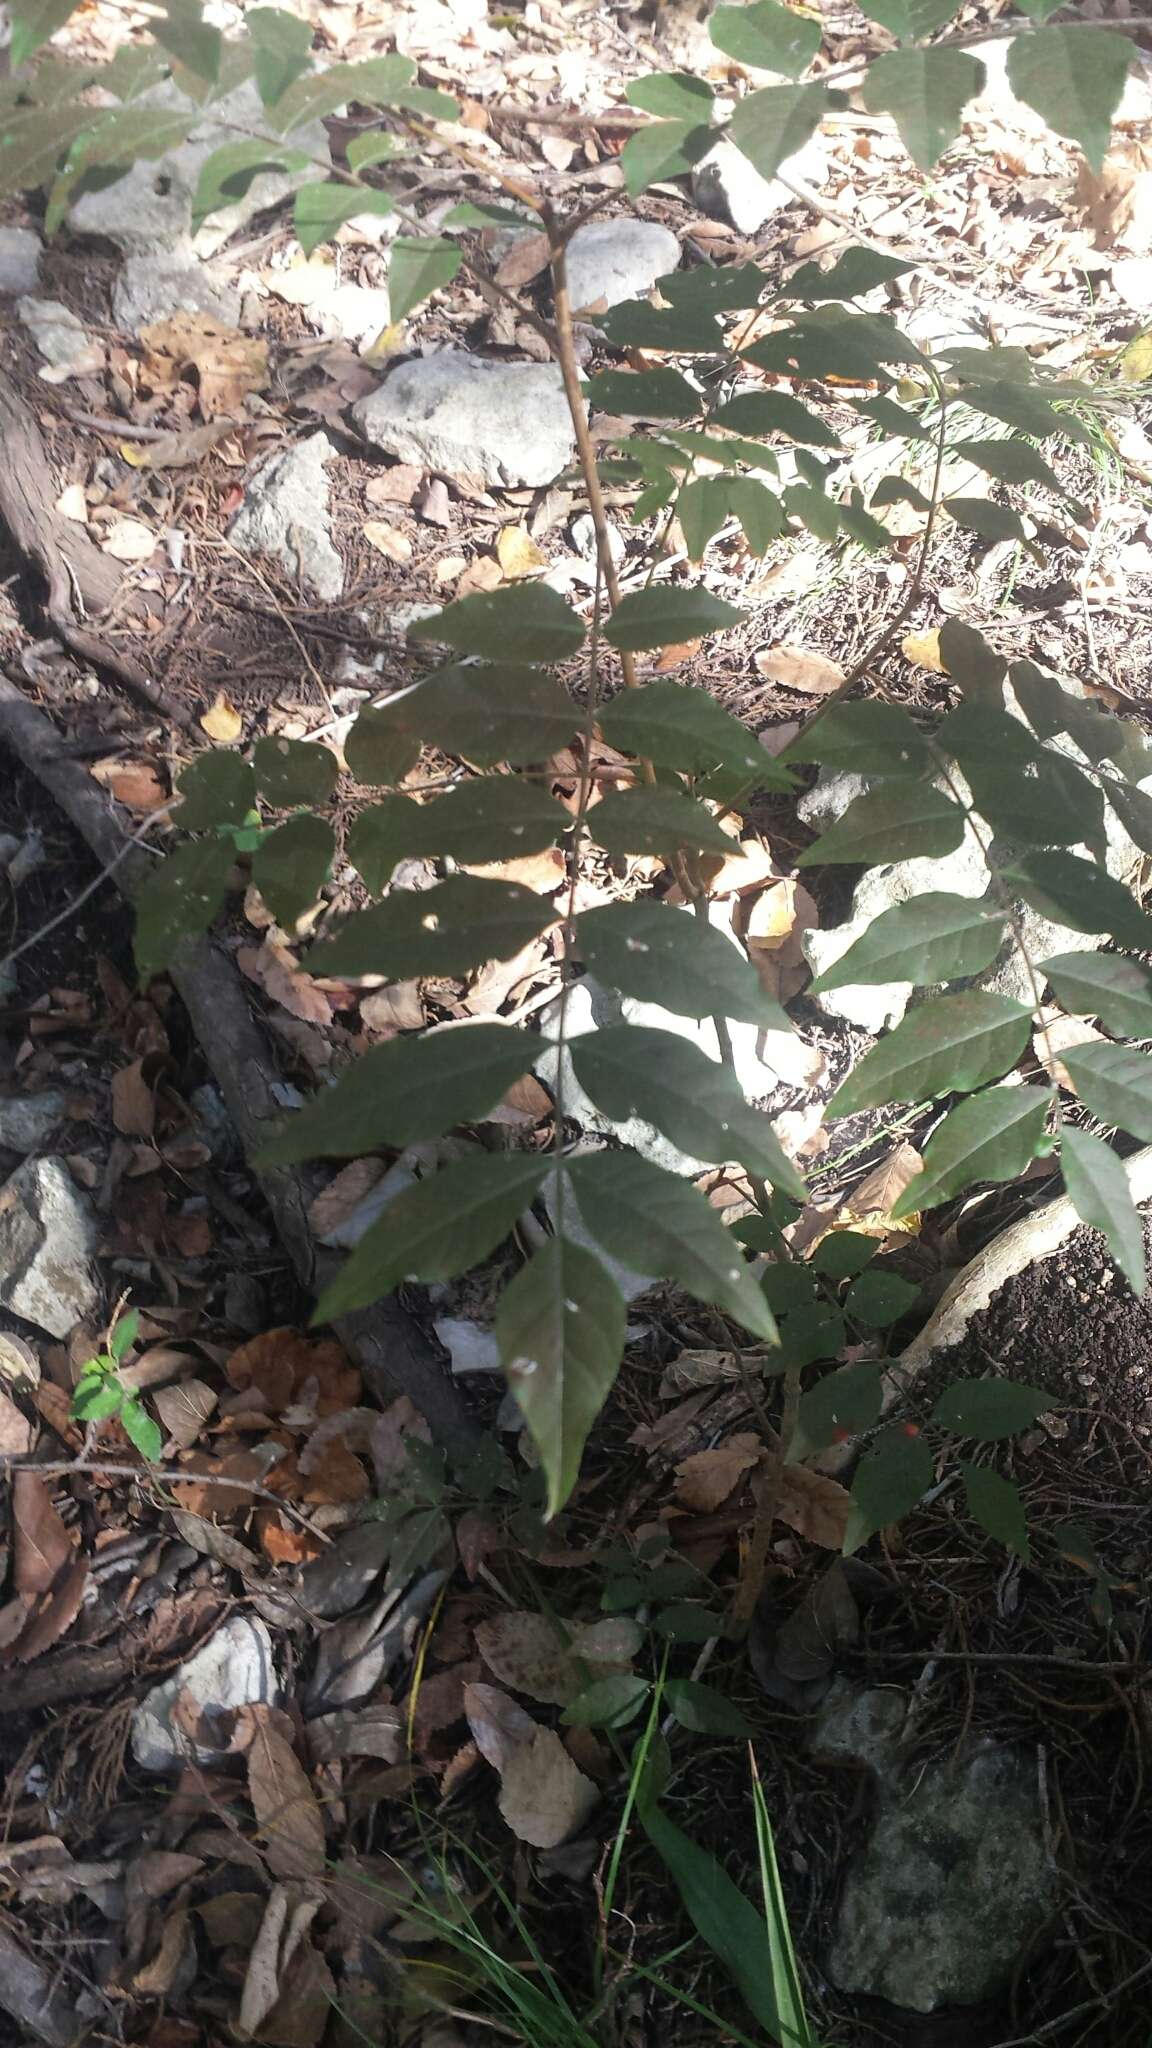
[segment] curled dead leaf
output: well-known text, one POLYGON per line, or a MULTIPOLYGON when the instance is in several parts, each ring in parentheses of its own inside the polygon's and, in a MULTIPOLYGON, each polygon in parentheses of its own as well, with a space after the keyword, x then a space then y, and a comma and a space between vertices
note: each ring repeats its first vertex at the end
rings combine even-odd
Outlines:
POLYGON ((803 1466, 788 1465, 781 1474, 775 1505, 775 1517, 811 1542, 835 1552, 842 1547, 851 1501, 851 1494, 834 1479, 803 1466))
POLYGON ((763 1454, 763 1446, 759 1437, 750 1432, 738 1432, 716 1448, 698 1451, 675 1466, 675 1494, 680 1505, 691 1512, 705 1514, 714 1512, 730 1497, 747 1472, 758 1464, 763 1454))
POLYGON ((463 1705, 477 1748, 501 1775, 500 1812, 518 1838, 538 1848, 551 1848, 575 1835, 600 1799, 598 1788, 578 1768, 555 1731, 540 1726, 496 1687, 471 1683, 463 1689, 463 1705))
POLYGON ((761 676, 798 692, 819 696, 829 695, 843 684, 846 674, 838 663, 822 653, 786 643, 781 643, 756 653, 754 658, 756 667, 761 676))
POLYGON ((547 559, 523 525, 503 526, 498 536, 496 546, 497 559, 504 576, 510 581, 520 580, 534 575, 548 567, 547 559))

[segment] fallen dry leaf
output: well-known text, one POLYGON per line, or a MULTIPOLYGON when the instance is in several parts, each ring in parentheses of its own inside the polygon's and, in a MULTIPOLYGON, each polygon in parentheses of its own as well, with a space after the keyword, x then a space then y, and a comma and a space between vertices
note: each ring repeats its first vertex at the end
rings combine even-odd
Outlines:
POLYGON ((83 485, 77 482, 67 485, 55 503, 55 510, 63 517, 75 522, 86 523, 88 519, 88 506, 83 485))
POLYGON ((547 235, 537 232, 530 232, 514 243, 504 256, 495 273, 497 283, 508 289, 516 289, 530 282, 544 271, 549 261, 549 245, 547 235))
POLYGON ((158 543, 158 537, 154 531, 137 519, 121 518, 112 523, 101 536, 100 545, 104 551, 117 560, 127 563, 147 561, 154 552, 158 543))
POLYGON ((217 1406, 217 1396, 206 1382, 194 1378, 158 1390, 152 1399, 164 1433, 187 1450, 197 1442, 207 1421, 217 1406))
POLYGON ((275 2006, 292 1959, 306 1941, 308 1929, 326 1898, 319 1886, 302 1887, 298 1884, 277 1884, 270 1894, 259 1930, 250 1952, 237 2021, 237 2032, 245 2039, 262 2032, 263 2023, 275 2006))
POLYGON ((227 1379, 238 1392, 255 1387, 268 1405, 300 1404, 307 1394, 312 1417, 319 1420, 356 1407, 362 1390, 360 1374, 336 1339, 310 1339, 290 1326, 280 1326, 247 1341, 231 1354, 226 1367, 227 1379))
POLYGON ((93 764, 90 770, 92 777, 126 808, 145 815, 164 806, 169 802, 169 795, 154 768, 143 762, 104 761, 93 764))
POLYGON ((220 744, 232 744, 239 740, 243 732, 243 718, 226 693, 221 689, 208 710, 200 716, 199 723, 208 736, 220 744))
POLYGON ((398 529, 378 520, 368 520, 363 523, 362 533, 365 540, 380 553, 398 565, 405 565, 411 561, 413 553, 412 543, 408 536, 398 529))
POLYGON ((548 567, 548 561, 524 526, 503 526, 498 536, 496 544, 497 559, 505 577, 511 582, 534 575, 548 567))
POLYGON ((708 894, 714 898, 735 894, 741 895, 779 877, 770 849, 758 836, 735 841, 732 854, 723 858, 707 856, 701 864, 708 879, 708 894))
MULTIPOLYGON (((855 1188, 846 1206, 851 1216, 859 1221, 886 1222, 893 1205, 923 1169, 922 1161, 915 1147, 907 1141, 902 1141, 855 1188)), ((910 1218, 902 1218, 900 1229, 906 1231, 912 1227, 910 1218)))
POLYGON ((64 1523, 54 1504, 46 1481, 29 1468, 19 1468, 12 1474, 12 1509, 14 1560, 13 1585, 18 1594, 31 1598, 49 1592, 62 1572, 74 1560, 75 1552, 64 1523))
POLYGON ((788 1465, 782 1471, 775 1507, 775 1517, 813 1543, 838 1552, 842 1547, 851 1501, 851 1494, 834 1479, 802 1466, 788 1465))
POLYGON ((474 1683, 464 1688, 463 1705, 476 1745, 501 1776, 499 1810, 517 1838, 539 1848, 553 1848, 578 1831, 599 1801, 599 1790, 576 1766, 556 1732, 538 1725, 495 1687, 474 1683))
POLYGON ((263 1717, 255 1726, 247 1756, 248 1789, 270 1868, 278 1878, 309 1878, 323 1876, 327 1858, 324 1823, 310 1780, 289 1742, 263 1717))
POLYGON ((19 1457, 24 1455, 32 1448, 33 1434, 32 1424, 2 1388, 0 1388, 0 1453, 7 1457, 19 1457))
POLYGON ((355 1211, 381 1179, 386 1169, 383 1161, 372 1156, 350 1161, 311 1203, 308 1213, 310 1227, 318 1240, 323 1241, 340 1228, 355 1211))
POLYGON ((172 390, 190 369, 195 373, 201 413, 206 420, 241 412, 246 396, 265 387, 269 372, 267 343, 229 327, 203 312, 182 310, 139 331, 146 353, 140 373, 157 390, 172 390))
POLYGON ((391 1037, 403 1031, 422 1029, 427 1019, 417 983, 410 981, 374 990, 361 998, 359 1008, 361 1023, 373 1036, 383 1038, 391 1037))
POLYGON ((696 1452, 675 1466, 675 1496, 680 1505, 691 1512, 707 1514, 716 1511, 732 1494, 746 1473, 759 1463, 764 1450, 760 1438, 751 1432, 738 1432, 717 1448, 696 1452))
POLYGON ((28 1622, 9 1654, 20 1663, 33 1661, 56 1643, 68 1630, 79 1613, 89 1576, 88 1559, 72 1553, 70 1562, 64 1565, 50 1591, 32 1609, 28 1622))
POLYGON ((112 1116, 116 1128, 123 1136, 150 1138, 155 1128, 156 1106, 154 1092, 143 1077, 141 1059, 113 1074, 111 1086, 112 1116))
POLYGON ((495 557, 482 555, 475 558, 460 577, 455 592, 457 599, 473 594, 490 591, 500 587, 504 581, 503 571, 495 557))
POLYGON ((497 862, 481 864, 461 864, 462 870, 471 875, 511 882, 531 889, 540 894, 550 894, 565 880, 567 871, 564 856, 559 847, 550 847, 537 854, 497 862))
POLYGON ((667 674, 699 653, 702 643, 701 639, 693 639, 682 643, 673 643, 663 648, 653 670, 654 674, 667 674))
POLYGON ((934 628, 906 635, 901 642, 901 651, 908 661, 936 673, 945 675, 949 672, 942 658, 939 629, 934 628))
POLYGON ((308 1024, 329 1025, 332 1019, 332 1006, 326 994, 316 986, 312 978, 300 971, 293 955, 267 936, 260 947, 243 946, 238 949, 236 957, 242 972, 262 987, 270 998, 294 1017, 308 1024))
POLYGON ((830 694, 845 681, 845 672, 838 663, 821 653, 784 643, 757 652, 754 658, 756 667, 761 676, 798 692, 821 696, 830 694))
POLYGON ((365 487, 365 499, 370 505, 379 506, 387 504, 404 505, 410 504, 420 486, 424 472, 421 467, 397 463, 371 477, 365 487))
POLYGON ((476 1647, 496 1677, 515 1690, 544 1703, 566 1705, 588 1686, 590 1669, 595 1678, 627 1670, 643 1639, 637 1624, 625 1617, 610 1617, 592 1624, 567 1623, 568 1645, 547 1617, 527 1611, 511 1611, 478 1624, 475 1630, 476 1647))

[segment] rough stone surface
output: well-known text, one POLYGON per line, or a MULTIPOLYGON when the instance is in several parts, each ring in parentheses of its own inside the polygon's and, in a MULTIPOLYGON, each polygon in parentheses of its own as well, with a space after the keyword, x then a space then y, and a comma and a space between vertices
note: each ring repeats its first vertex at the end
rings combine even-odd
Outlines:
POLYGON ((347 283, 339 286, 315 308, 314 318, 322 331, 340 336, 363 352, 388 327, 390 320, 390 301, 386 287, 347 283))
POLYGON ((930 2013, 945 2005, 973 2005, 997 1992, 1050 1916, 1056 1900, 1056 1882, 1045 1848, 1034 1757, 1020 1748, 987 1744, 956 1764, 935 1767, 908 1779, 885 1761, 878 1773, 880 1807, 872 1838, 848 1870, 828 1965, 830 1979, 846 1992, 881 1997, 913 2012, 930 2013))
POLYGON ((30 1094, 17 1094, 0 1098, 0 1148, 22 1153, 32 1152, 41 1148, 66 1114, 67 1098, 60 1089, 47 1089, 30 1094))
POLYGON ((99 1236, 91 1206, 59 1162, 49 1157, 25 1161, 0 1190, 0 1300, 7 1309, 57 1338, 64 1339, 78 1321, 98 1308, 100 1296, 89 1265, 99 1236))
POLYGON ((0 228, 0 295, 19 295, 31 293, 36 289, 42 245, 39 236, 31 230, 14 227, 0 228))
POLYGON ((506 487, 550 484, 572 458, 574 442, 559 370, 555 366, 478 360, 458 350, 448 350, 403 364, 392 371, 378 389, 353 407, 353 420, 370 443, 404 462, 419 463, 448 474, 478 476, 485 484, 506 487))
POLYGON ((226 1754, 231 1731, 224 1717, 245 1704, 275 1704, 277 1688, 270 1637, 265 1624, 255 1617, 234 1615, 195 1655, 141 1701, 133 1717, 131 1737, 134 1756, 142 1768, 154 1772, 176 1770, 191 1760, 207 1767, 226 1754), (172 1722, 173 1709, 179 1695, 185 1695, 193 1704, 203 1739, 195 1740, 172 1722))
MULTIPOLYGON (((237 140, 236 130, 253 134, 266 133, 266 118, 255 83, 249 79, 208 108, 183 144, 154 161, 138 161, 125 176, 101 190, 82 193, 70 209, 69 224, 77 232, 109 240, 126 256, 159 252, 166 264, 191 265, 196 255, 208 255, 260 211, 276 204, 303 184, 325 175, 315 163, 293 173, 276 170, 259 173, 245 194, 214 215, 192 236, 192 205, 201 168, 211 154, 223 144, 237 140)), ((313 122, 292 135, 293 146, 327 162, 330 153, 323 122, 313 122)), ((191 109, 193 103, 169 80, 140 95, 135 104, 191 109)))
POLYGON ((648 294, 658 279, 677 269, 682 255, 676 235, 661 225, 622 216, 617 219, 593 221, 577 230, 569 244, 567 266, 572 309, 602 311, 627 300, 648 294))
MULTIPOLYGON (((795 195, 777 178, 766 180, 736 146, 726 138, 719 141, 697 165, 692 174, 691 186, 693 201, 711 217, 728 220, 741 234, 753 236, 774 216, 794 201, 795 195)), ((825 159, 820 137, 816 137, 780 166, 783 174, 821 183, 825 159)))
POLYGON ((308 592, 327 602, 342 595, 344 576, 343 562, 332 542, 329 509, 329 485, 324 465, 335 452, 325 433, 317 432, 294 448, 269 458, 248 481, 243 501, 229 526, 229 536, 237 549, 274 558, 308 592))
POLYGON ((26 296, 18 301, 17 312, 21 322, 30 333, 43 360, 52 373, 74 374, 96 365, 91 355, 93 346, 87 331, 75 314, 61 302, 42 300, 26 296))
POLYGON ((228 326, 235 326, 240 319, 241 297, 239 291, 215 275, 210 265, 198 263, 190 251, 166 261, 156 251, 127 255, 113 290, 113 314, 118 327, 133 333, 178 311, 205 312, 228 326))

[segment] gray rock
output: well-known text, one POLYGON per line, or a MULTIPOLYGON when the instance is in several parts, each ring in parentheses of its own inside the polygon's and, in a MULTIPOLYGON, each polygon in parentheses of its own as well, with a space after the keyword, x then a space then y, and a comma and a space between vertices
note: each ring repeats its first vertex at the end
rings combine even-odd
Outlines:
POLYGON ((35 1093, 0 1097, 0 1148, 28 1154, 39 1149, 66 1115, 67 1098, 60 1089, 46 1089, 35 1093))
POLYGON ((229 536, 237 549, 274 558, 305 589, 326 602, 341 596, 344 580, 343 561, 332 543, 329 510, 329 486, 325 465, 335 452, 325 433, 317 432, 295 447, 271 457, 249 479, 242 502, 229 527, 229 536))
POLYGON ((179 255, 167 262, 154 251, 129 255, 125 259, 113 290, 113 314, 117 325, 126 332, 137 333, 141 328, 179 311, 203 312, 229 326, 235 326, 240 319, 241 297, 239 291, 214 275, 211 265, 198 263, 188 248, 182 260, 179 255))
POLYGON ((26 296, 17 302, 17 313, 22 325, 29 331, 41 356, 56 380, 67 375, 82 374, 98 366, 103 357, 79 319, 61 302, 41 300, 26 296))
MULTIPOLYGON (((104 189, 82 193, 70 208, 69 221, 74 231, 111 241, 125 256, 159 254, 166 265, 191 266, 197 256, 210 254, 257 213, 279 202, 303 184, 324 176, 323 168, 313 162, 297 172, 261 171, 244 195, 216 213, 192 236, 193 200, 202 166, 216 149, 242 135, 267 133, 267 121, 255 82, 248 80, 204 110, 185 142, 156 160, 136 162, 126 175, 104 189)), ((134 104, 192 110, 194 103, 169 80, 138 96, 134 104)), ((292 135, 293 146, 326 163, 330 157, 324 125, 317 120, 292 135)))
POLYGON ((0 294, 15 296, 34 292, 37 284, 42 245, 39 236, 31 230, 13 227, 2 227, 0 231, 0 294))
POLYGON ((880 1809, 871 1840, 848 1870, 827 1970, 842 1991, 880 1997, 913 2012, 930 2013, 948 2004, 973 2005, 998 1991, 1053 1912, 1058 1886, 1045 1847, 1034 1758, 1022 1749, 988 1744, 960 1763, 931 1767, 917 1779, 883 1771, 880 1776, 880 1809))
POLYGON ((574 441, 559 369, 551 365, 482 360, 453 349, 402 364, 389 373, 378 389, 355 405, 351 416, 367 440, 385 452, 448 474, 478 476, 485 484, 508 487, 550 484, 572 457, 574 441))
POLYGON ((567 261, 569 289, 572 309, 602 311, 627 300, 648 294, 658 279, 677 269, 682 256, 676 235, 661 225, 627 217, 593 221, 577 230, 568 246, 567 261))
POLYGON ((469 1319, 445 1316, 434 1319, 433 1325, 437 1338, 449 1354, 452 1374, 489 1373, 500 1371, 500 1351, 494 1330, 469 1319))
POLYGON ((354 345, 363 353, 390 323, 390 301, 386 287, 347 283, 338 286, 314 308, 314 319, 324 332, 336 335, 354 345))
POLYGON ((0 1189, 0 1300, 7 1309, 59 1339, 66 1338, 76 1323, 97 1309, 101 1298, 89 1265, 97 1243, 97 1226, 91 1206, 59 1162, 47 1157, 26 1161, 0 1189))
POLYGON ((168 1679, 148 1693, 135 1710, 131 1731, 133 1754, 142 1768, 154 1772, 175 1770, 192 1761, 207 1767, 226 1754, 232 1729, 224 1717, 245 1704, 275 1704, 277 1689, 271 1639, 264 1623, 255 1617, 235 1615, 168 1679), (195 1739, 173 1721, 173 1709, 182 1694, 198 1720, 199 1732, 195 1739))

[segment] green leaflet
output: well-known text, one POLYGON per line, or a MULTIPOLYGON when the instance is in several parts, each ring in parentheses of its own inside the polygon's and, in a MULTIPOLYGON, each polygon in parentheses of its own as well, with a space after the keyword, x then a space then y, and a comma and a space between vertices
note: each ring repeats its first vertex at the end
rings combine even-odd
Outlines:
POLYGON ((936 857, 956 849, 965 835, 965 815, 960 806, 929 783, 901 782, 866 791, 851 802, 841 818, 798 857, 798 866, 845 863, 870 865, 916 857, 936 857))
POLYGON ((876 985, 907 980, 920 987, 977 975, 995 959, 1003 941, 1006 925, 1004 915, 988 908, 983 901, 931 891, 881 913, 856 942, 812 983, 811 992, 848 985, 876 985))
POLYGON ((585 639, 584 623, 556 592, 542 584, 522 583, 456 600, 432 618, 421 620, 409 628, 409 638, 444 643, 456 649, 493 661, 542 662, 565 659, 577 652, 585 639))
POLYGON ((693 637, 718 631, 742 622, 746 613, 699 587, 676 587, 655 586, 626 595, 606 623, 603 636, 612 646, 624 651, 641 651, 679 643, 693 637))
POLYGON ((193 832, 241 826, 255 805, 256 787, 252 768, 236 754, 221 749, 198 756, 182 773, 176 788, 182 802, 176 815, 180 826, 193 832))
POLYGON ((413 975, 464 974, 490 960, 507 959, 556 918, 554 905, 524 887, 479 877, 455 876, 427 891, 397 891, 384 902, 350 916, 335 937, 320 942, 308 956, 309 971, 353 977, 371 974, 399 980, 413 975))
POLYGON ((540 1457, 548 1483, 547 1514, 558 1513, 575 1485, 585 1441, 615 1381, 624 1347, 627 1313, 623 1296, 602 1261, 559 1233, 537 1251, 501 1295, 495 1328, 506 1376, 540 1457))
POLYGON ((914 1507, 931 1486, 934 1475, 934 1456, 916 1431, 910 1435, 902 1425, 887 1430, 865 1454, 852 1481, 852 1505, 842 1547, 844 1555, 853 1555, 873 1533, 899 1520, 914 1507))
POLYGON ((727 858, 734 844, 707 808, 680 791, 643 787, 610 791, 590 810, 586 825, 591 839, 611 853, 623 855, 666 854, 684 848, 713 852, 727 858))
POLYGON ((982 1442, 1000 1441, 1030 1427, 1039 1415, 1055 1406, 1052 1395, 1044 1390, 1008 1379, 988 1377, 964 1379, 953 1383, 939 1398, 933 1410, 933 1419, 939 1426, 982 1442))
POLYGON ((1144 963, 1124 956, 1088 951, 1058 955, 1037 964, 1037 974, 1046 977, 1062 1007, 1072 1014, 1097 1016, 1106 1030, 1120 1037, 1141 1038, 1152 1036, 1152 973, 1144 963))
POLYGON ((995 1539, 1014 1551, 1025 1564, 1030 1561, 1030 1546, 1025 1511, 1019 1490, 1015 1483, 990 1468, 962 1460, 959 1464, 968 1510, 980 1526, 995 1539))
POLYGON ((1066 1191, 1082 1221, 1101 1232, 1135 1295, 1144 1296, 1147 1282, 1143 1219, 1134 1202, 1125 1167, 1111 1147, 1098 1137, 1068 1125, 1062 1131, 1060 1160, 1066 1191))
POLYGON ((927 171, 961 133, 964 106, 984 88, 985 66, 966 52, 954 49, 902 50, 881 55, 868 65, 861 96, 868 111, 892 114, 906 148, 919 168, 927 171))
POLYGON ((326 746, 278 737, 258 739, 253 750, 253 767, 261 795, 267 802, 282 808, 304 805, 318 805, 328 801, 337 780, 339 765, 334 754, 326 746))
POLYGON ((380 1299, 405 1279, 431 1281, 451 1279, 484 1259, 510 1232, 518 1216, 531 1203, 549 1169, 549 1161, 526 1155, 506 1154, 475 1157, 457 1161, 401 1192, 362 1238, 335 1281, 322 1295, 312 1322, 321 1324, 380 1299))
POLYGON ((136 923, 134 949, 141 981, 147 980, 169 968, 183 939, 206 931, 224 902, 233 868, 234 854, 230 843, 222 839, 203 839, 184 843, 167 856, 135 897, 136 923))
POLYGON ((381 1145, 398 1150, 445 1133, 457 1125, 481 1121, 536 1058, 542 1042, 499 1022, 446 1024, 419 1035, 398 1037, 369 1049, 330 1087, 322 1088, 306 1106, 292 1115, 264 1146, 259 1158, 263 1164, 290 1164, 316 1157, 352 1158, 381 1145))
POLYGON ((1031 852, 1003 870, 1003 880, 1040 914, 1080 931, 1095 934, 1106 932, 1120 944, 1146 951, 1152 943, 1152 920, 1140 908, 1129 891, 1097 864, 1065 850, 1031 852))
POLYGON ((1037 111, 1052 128, 1080 143, 1091 166, 1099 172, 1109 143, 1112 119, 1120 102, 1132 58, 1132 47, 1124 37, 1076 25, 1044 28, 1035 33, 1016 37, 1009 45, 1006 76, 1013 92, 1037 111))
POLYGON ((1152 1054, 1131 1047, 1104 1042, 1072 1047, 1061 1055, 1077 1094, 1102 1123, 1131 1133, 1145 1142, 1152 1141, 1152 1054))
POLYGON ((940 1093, 972 1091, 999 1078, 1019 1058, 1028 1040, 1032 1015, 1025 1006, 1000 995, 972 992, 938 997, 913 1010, 894 1031, 868 1052, 834 1094, 826 1114, 834 1118, 892 1102, 919 1102, 940 1093))
POLYGON ((291 932, 298 919, 313 907, 328 876, 335 851, 333 829, 324 819, 302 812, 285 822, 261 840, 254 853, 252 867, 253 881, 277 922, 291 932))
POLYGON ((943 1120, 923 1151, 923 1170, 891 1207, 894 1219, 939 1205, 976 1182, 1011 1180, 1023 1173, 1035 1155, 1044 1134, 1046 1117, 1055 1097, 1049 1088, 1006 1086, 990 1088, 965 1099, 943 1120))
POLYGON ((730 138, 766 180, 774 177, 782 164, 809 141, 829 107, 836 103, 823 85, 813 83, 766 87, 738 101, 729 124, 730 138))
POLYGON ((575 921, 578 946, 587 966, 600 980, 641 1001, 658 1002, 680 1014, 701 1018, 719 1010, 724 1017, 776 1029, 792 1029, 786 1013, 764 992, 757 971, 734 943, 693 913, 650 901, 616 902, 581 914, 575 921))
POLYGON ((820 49, 821 33, 818 22, 774 0, 751 0, 751 4, 717 6, 710 17, 709 34, 715 47, 751 67, 775 72, 792 80, 799 78, 820 49))

